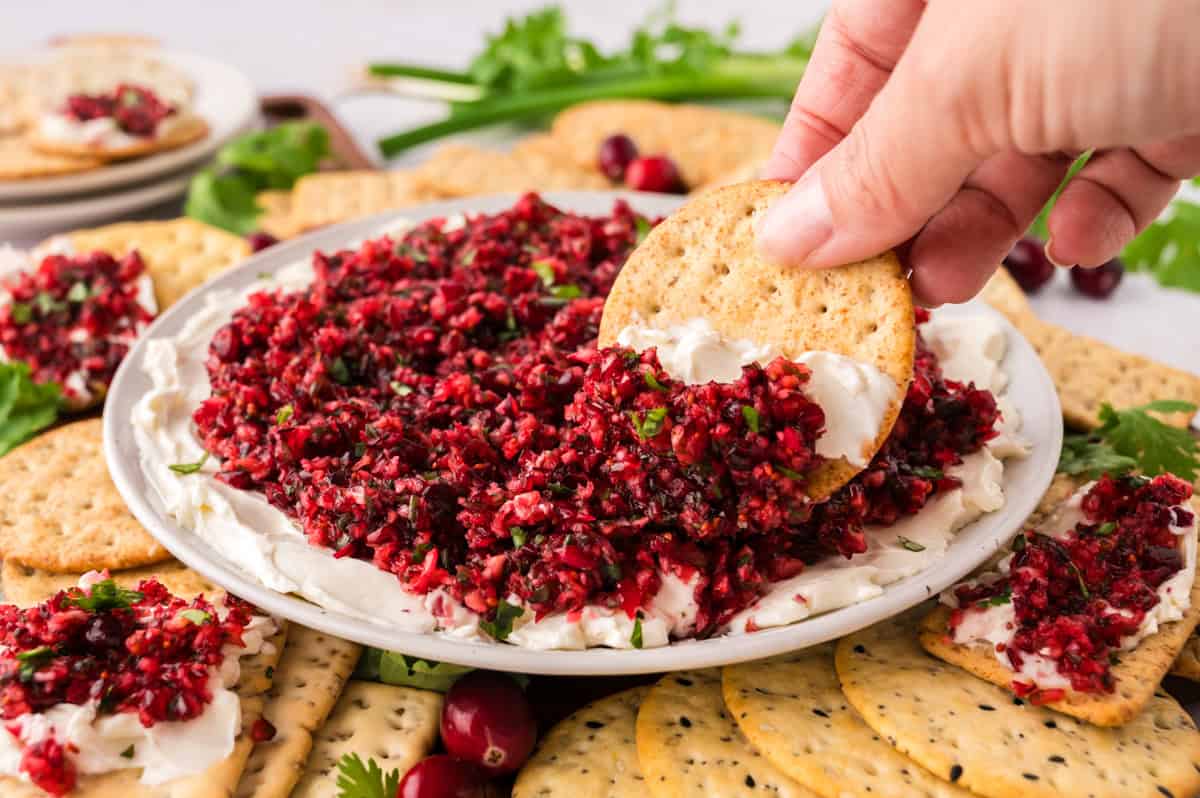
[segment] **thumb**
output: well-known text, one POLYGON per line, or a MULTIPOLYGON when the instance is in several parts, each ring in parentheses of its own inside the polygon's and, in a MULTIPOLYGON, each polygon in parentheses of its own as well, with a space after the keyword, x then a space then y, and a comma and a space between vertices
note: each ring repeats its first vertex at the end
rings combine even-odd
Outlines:
POLYGON ((864 259, 908 240, 955 195, 971 171, 983 161, 986 154, 972 150, 964 101, 965 89, 946 82, 966 79, 947 72, 967 73, 967 69, 947 70, 946 45, 942 36, 940 59, 922 57, 921 25, 893 74, 867 110, 842 141, 818 161, 772 206, 758 229, 758 245, 763 254, 778 262, 813 267, 829 267, 864 259))

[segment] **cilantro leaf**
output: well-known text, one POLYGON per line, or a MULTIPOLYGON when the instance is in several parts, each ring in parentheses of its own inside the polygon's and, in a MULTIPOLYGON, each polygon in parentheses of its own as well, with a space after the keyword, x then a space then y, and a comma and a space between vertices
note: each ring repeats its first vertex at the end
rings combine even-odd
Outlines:
POLYGON ((68 591, 64 604, 68 606, 74 606, 90 612, 100 612, 116 609, 127 609, 144 597, 141 592, 120 587, 113 579, 106 579, 92 585, 88 591, 76 587, 68 591))
POLYGON ((666 393, 670 390, 660 382, 653 371, 646 371, 644 374, 644 380, 647 386, 654 390, 666 393))
POLYGON ((1088 479, 1096 479, 1105 474, 1116 475, 1128 472, 1136 468, 1138 464, 1134 458, 1117 453, 1109 443, 1086 434, 1065 435, 1057 471, 1070 475, 1083 476, 1088 479))
POLYGON ((760 433, 760 415, 757 409, 749 405, 742 405, 741 412, 751 432, 756 435, 760 433))
POLYGON ((531 262, 530 266, 538 275, 544 286, 549 287, 554 285, 556 281, 556 275, 552 265, 549 261, 541 260, 531 262))
POLYGON ((187 475, 196 473, 200 471, 209 458, 210 454, 206 451, 203 456, 197 461, 189 463, 183 463, 171 464, 168 466, 171 471, 183 475, 187 475))
POLYGON ((982 600, 977 603, 977 607, 991 607, 1002 606, 1011 603, 1012 597, 1011 586, 1007 586, 1003 592, 982 600))
POLYGON ((32 681, 38 669, 49 662, 55 655, 53 649, 47 646, 41 646, 36 648, 17 653, 15 657, 19 663, 18 674, 20 681, 27 683, 32 681))
POLYGON ((941 480, 944 476, 944 472, 941 468, 918 466, 910 469, 913 475, 928 480, 941 480))
POLYGON ((569 300, 578 298, 582 296, 582 291, 578 285, 572 284, 563 284, 550 287, 549 291, 552 296, 560 300, 569 300))
POLYGON ((481 629, 496 640, 501 641, 506 640, 512 630, 513 621, 524 614, 524 608, 510 604, 506 600, 501 600, 496 608, 493 621, 480 621, 479 625, 481 629))
POLYGON ((294 414, 294 407, 290 404, 281 406, 275 415, 275 421, 276 425, 282 425, 291 419, 294 414))
POLYGON ((203 610, 192 608, 181 611, 179 615, 186 620, 195 625, 201 625, 208 622, 212 618, 211 614, 203 610))
POLYGON ((903 536, 898 536, 898 542, 901 547, 911 552, 921 552, 926 550, 926 546, 903 536))
POLYGON ((514 526, 510 528, 510 535, 512 542, 514 548, 520 548, 525 544, 527 537, 526 533, 522 527, 518 526, 514 526))
POLYGON ((1200 292, 1200 204, 1178 197, 1173 202, 1164 217, 1154 222, 1127 246, 1120 257, 1131 270, 1149 272, 1161 285, 1200 292))
POLYGON ((369 758, 365 764, 357 754, 350 753, 343 756, 337 764, 338 773, 336 784, 338 791, 338 798, 394 798, 398 791, 401 774, 397 768, 385 773, 373 758, 369 758))
POLYGON ((641 617, 636 617, 630 638, 630 642, 633 648, 638 649, 642 649, 644 644, 643 637, 643 631, 641 617))
POLYGON ((1096 431, 1097 436, 1109 443, 1117 454, 1136 460, 1141 471, 1152 476, 1169 472, 1189 482, 1195 481, 1200 471, 1200 448, 1189 430, 1168 425, 1148 413, 1153 412, 1163 413, 1196 412, 1196 405, 1178 401, 1159 401, 1124 410, 1116 410, 1106 403, 1102 406, 1099 414, 1101 425, 1096 431))
POLYGON ((55 383, 36 384, 32 379, 30 367, 22 362, 0 362, 0 456, 33 437, 36 433, 52 425, 58 418, 61 402, 61 388, 55 383))
POLYGON ((71 285, 67 295, 68 302, 82 303, 90 296, 91 292, 89 286, 84 282, 78 282, 71 285))
POLYGON ((646 238, 653 226, 649 220, 641 216, 635 217, 636 239, 638 245, 646 238))
POLYGON ((399 396, 406 396, 413 393, 413 388, 410 386, 398 381, 390 381, 389 386, 394 393, 399 396))
POLYGON ((130 743, 120 754, 121 757, 127 759, 133 759, 136 753, 135 745, 130 743))

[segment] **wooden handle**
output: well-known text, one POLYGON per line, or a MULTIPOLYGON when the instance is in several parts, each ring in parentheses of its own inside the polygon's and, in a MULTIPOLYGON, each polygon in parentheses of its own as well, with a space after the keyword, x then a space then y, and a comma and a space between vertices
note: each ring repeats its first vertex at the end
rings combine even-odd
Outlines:
POLYGON ((342 167, 350 169, 374 169, 379 168, 360 148, 354 138, 342 125, 333 113, 321 102, 315 98, 307 95, 279 95, 265 95, 260 100, 260 108, 269 121, 298 120, 310 120, 323 126, 329 133, 331 147, 334 157, 342 167))

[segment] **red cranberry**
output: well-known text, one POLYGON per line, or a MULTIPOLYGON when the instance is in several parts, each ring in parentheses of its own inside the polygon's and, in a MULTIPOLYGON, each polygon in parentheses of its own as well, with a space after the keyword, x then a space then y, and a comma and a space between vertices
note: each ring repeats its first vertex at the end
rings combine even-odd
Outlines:
POLYGON ((487 795, 485 775, 475 765, 448 755, 432 755, 418 762, 406 773, 398 788, 396 798, 483 798, 487 795))
POLYGON ((252 250, 256 253, 274 245, 278 243, 278 239, 269 233, 261 231, 256 231, 246 236, 246 239, 252 250))
POLYGON ((636 146, 631 138, 623 134, 615 134, 608 137, 601 142, 598 152, 597 163, 599 169, 611 180, 618 182, 623 181, 627 169, 638 155, 636 146))
POLYGON ((1039 240, 1031 238, 1022 238, 1016 242, 1003 262, 1010 274, 1026 293, 1034 293, 1053 277, 1055 270, 1054 266, 1045 255, 1044 246, 1039 240))
POLYGON ((250 736, 253 741, 260 743, 272 740, 276 734, 276 729, 273 724, 264 718, 259 718, 253 724, 250 732, 250 736))
POLYGON ((456 682, 447 694, 441 718, 441 734, 444 745, 451 754, 479 765, 487 772, 497 774, 513 772, 524 763, 532 751, 536 740, 536 723, 529 703, 522 690, 512 678, 505 674, 486 671, 474 671, 456 682))
POLYGON ((1121 261, 1115 258, 1095 268, 1073 267, 1070 271, 1071 280, 1076 290, 1088 296, 1098 299, 1105 299, 1113 293, 1121 281, 1125 270, 1121 261))
POLYGON ((637 158, 631 162, 625 172, 625 183, 632 190, 666 193, 684 193, 684 188, 677 167, 671 159, 662 155, 637 158))

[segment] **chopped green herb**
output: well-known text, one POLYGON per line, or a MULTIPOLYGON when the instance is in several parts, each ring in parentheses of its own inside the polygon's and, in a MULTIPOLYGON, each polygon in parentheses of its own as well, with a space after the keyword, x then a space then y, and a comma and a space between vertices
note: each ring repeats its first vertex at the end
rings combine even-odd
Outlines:
POLYGON ((72 285, 67 294, 68 301, 78 303, 82 303, 90 296, 91 290, 87 283, 83 282, 77 282, 72 285))
POLYGON ((898 542, 903 548, 911 552, 921 552, 926 550, 925 546, 904 536, 898 536, 898 542))
POLYGON ((603 564, 602 569, 606 577, 610 580, 614 582, 620 581, 623 574, 621 566, 617 563, 608 562, 603 564))
POLYGON ((337 357, 330 363, 329 372, 332 379, 336 382, 344 385, 350 382, 351 376, 347 365, 343 358, 337 357))
POLYGON ((547 287, 553 286, 556 281, 556 275, 553 266, 549 261, 541 260, 535 260, 529 265, 537 274, 542 281, 543 285, 547 287))
POLYGON ((1104 474, 1116 475, 1136 469, 1150 475, 1172 473, 1188 481, 1194 481, 1200 472, 1200 447, 1188 430, 1169 426, 1149 413, 1195 413, 1196 407, 1186 402, 1159 401, 1123 410, 1116 410, 1106 403, 1100 409, 1101 426, 1091 433, 1065 436, 1058 468, 1060 472, 1094 479, 1104 474))
POLYGON ((652 228, 652 225, 649 220, 641 216, 635 217, 636 237, 636 241, 639 245, 646 237, 652 228))
POLYGON ((1006 587, 1003 592, 982 600, 978 604, 979 607, 991 607, 1002 606, 1011 603, 1012 598, 1011 587, 1006 587))
POLYGON ((654 372, 649 370, 644 373, 644 380, 648 387, 659 392, 669 392, 669 389, 660 382, 654 372))
POLYGON ((501 641, 506 640, 512 630, 513 621, 524 614, 523 608, 510 604, 506 600, 501 600, 496 608, 493 621, 481 621, 479 627, 496 640, 501 641))
POLYGON ((16 658, 19 663, 18 674, 20 681, 28 683, 32 681, 38 669, 55 656, 53 649, 47 646, 42 646, 16 654, 16 658))
POLYGON ((760 433, 760 415, 757 409, 749 405, 742 405, 741 412, 751 432, 756 435, 760 433))
POLYGON ((30 305, 25 303, 14 302, 11 306, 11 317, 14 323, 19 324, 24 324, 29 323, 32 319, 32 309, 30 305))
POLYGON ((46 316, 52 313, 68 309, 67 304, 56 300, 49 292, 42 291, 35 295, 34 302, 42 316, 46 316))
POLYGON ((925 467, 914 467, 910 470, 912 474, 923 479, 934 481, 944 478, 944 473, 942 469, 931 467, 925 467))
POLYGON ((578 298, 582 295, 582 291, 578 285, 573 284, 553 285, 549 290, 551 295, 557 299, 562 300, 569 300, 578 298))
POLYGON ((630 416, 637 435, 643 440, 648 440, 659 434, 663 429, 667 414, 667 408, 659 407, 647 411, 644 415, 636 411, 631 411, 630 416))
POLYGON ((1020 533, 1013 539, 1011 547, 1014 552, 1019 552, 1024 550, 1028 542, 1027 538, 1024 532, 1020 533))
POLYGON ((522 527, 518 526, 514 526, 510 528, 510 535, 514 548, 519 548, 525 545, 526 539, 526 533, 522 527))
POLYGON ((406 396, 414 392, 412 387, 398 381, 390 381, 390 387, 393 392, 399 396, 406 396))
POLYGON ((201 470, 209 458, 210 454, 206 451, 203 456, 198 461, 190 463, 182 463, 172 464, 168 466, 173 472, 183 475, 193 474, 201 470))
POLYGON ((201 625, 208 622, 212 617, 208 612, 194 608, 185 610, 180 613, 180 617, 196 625, 201 625))
POLYGON ((1116 530, 1117 526, 1116 522, 1109 521, 1102 524, 1095 530, 1095 534, 1105 536, 1112 534, 1116 530))
POLYGON ((276 414, 275 421, 277 425, 282 425, 291 419, 294 414, 294 408, 290 403, 279 408, 276 414))
POLYGON ((120 754, 121 757, 127 759, 133 759, 135 755, 135 748, 134 744, 129 744, 120 754))
POLYGON ((57 420, 59 412, 61 392, 60 386, 55 383, 38 384, 33 381, 30 367, 27 363, 15 362, 0 363, 0 455, 5 454, 57 420))
POLYGON ((787 478, 795 480, 803 480, 804 476, 796 471, 781 465, 774 465, 774 468, 787 478))
POLYGON ((117 609, 127 609, 144 597, 140 591, 131 590, 121 587, 113 579, 106 579, 94 584, 86 591, 77 589, 69 592, 64 604, 68 606, 75 606, 90 612, 99 612, 117 609))
POLYGON ((635 618, 633 629, 630 638, 630 642, 633 648, 638 649, 643 649, 643 631, 641 617, 635 618))

